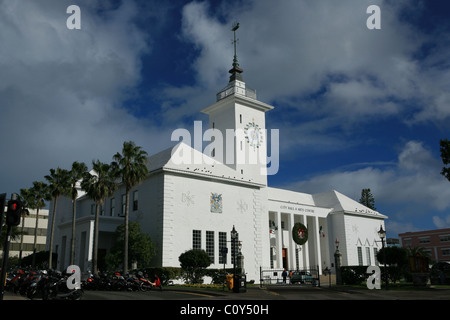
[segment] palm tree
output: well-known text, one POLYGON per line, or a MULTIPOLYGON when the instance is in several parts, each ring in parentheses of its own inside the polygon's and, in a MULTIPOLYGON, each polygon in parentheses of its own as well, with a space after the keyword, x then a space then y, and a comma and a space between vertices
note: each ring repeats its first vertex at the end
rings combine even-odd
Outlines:
POLYGON ((85 163, 76 161, 72 163, 72 168, 70 172, 70 178, 69 178, 71 186, 71 195, 73 207, 72 230, 71 248, 70 259, 70 265, 74 265, 75 247, 75 239, 76 217, 76 200, 78 196, 78 192, 77 185, 80 180, 84 177, 87 171, 87 167, 85 163))
POLYGON ((89 197, 96 202, 96 210, 94 228, 93 261, 93 272, 96 276, 98 273, 97 267, 98 247, 99 219, 99 210, 101 206, 103 206, 105 199, 113 194, 117 187, 114 176, 112 173, 112 169, 111 165, 103 163, 98 160, 93 162, 93 168, 94 174, 86 173, 81 183, 81 186, 86 192, 89 197))
POLYGON ((45 178, 49 184, 49 191, 51 196, 54 201, 50 238, 49 249, 49 269, 52 269, 53 240, 54 233, 54 229, 56 217, 57 203, 60 196, 70 196, 70 180, 69 182, 70 175, 69 171, 58 167, 57 169, 50 169, 50 175, 46 175, 45 178))
POLYGON ((25 216, 30 213, 28 212, 28 208, 30 208, 30 202, 32 201, 30 189, 20 189, 20 193, 19 198, 22 203, 24 208, 26 208, 26 209, 22 211, 22 216, 21 237, 20 243, 19 258, 19 265, 22 261, 23 247, 24 228, 25 222, 25 216))
POLYGON ((411 270, 418 271, 428 270, 428 264, 430 257, 430 253, 425 248, 421 247, 409 247, 409 254, 410 266, 411 270))
POLYGON ((50 194, 48 185, 43 182, 34 181, 32 187, 28 189, 22 190, 21 189, 21 193, 27 204, 27 207, 36 210, 36 215, 35 226, 34 239, 33 254, 32 265, 34 268, 36 254, 38 227, 39 214, 39 210, 45 207, 45 202, 51 200, 51 196, 50 194))
POLYGON ((147 153, 140 147, 130 141, 123 144, 122 154, 116 153, 113 157, 114 162, 112 164, 116 176, 121 178, 121 181, 125 187, 126 191, 125 221, 124 240, 124 251, 123 272, 128 273, 128 246, 129 212, 130 190, 143 181, 146 177, 148 173, 147 161, 147 153))

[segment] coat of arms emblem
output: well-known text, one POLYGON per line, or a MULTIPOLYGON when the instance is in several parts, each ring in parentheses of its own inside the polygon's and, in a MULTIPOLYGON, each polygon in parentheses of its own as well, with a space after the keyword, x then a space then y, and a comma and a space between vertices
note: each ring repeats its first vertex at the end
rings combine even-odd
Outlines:
POLYGON ((214 213, 222 213, 222 194, 215 193, 211 193, 210 202, 210 211, 214 213))

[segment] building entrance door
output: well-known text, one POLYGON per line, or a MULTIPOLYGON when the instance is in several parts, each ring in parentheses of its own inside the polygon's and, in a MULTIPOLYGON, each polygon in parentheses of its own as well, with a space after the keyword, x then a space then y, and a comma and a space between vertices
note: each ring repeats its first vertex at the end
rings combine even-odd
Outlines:
POLYGON ((288 269, 288 257, 287 248, 283 248, 282 251, 282 261, 283 267, 284 269, 288 269))

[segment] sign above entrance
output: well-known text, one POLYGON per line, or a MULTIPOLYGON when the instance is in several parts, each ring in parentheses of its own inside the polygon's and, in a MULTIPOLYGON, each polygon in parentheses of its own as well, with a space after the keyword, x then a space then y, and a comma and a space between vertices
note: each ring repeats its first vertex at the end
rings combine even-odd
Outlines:
POLYGON ((273 212, 277 212, 285 214, 301 215, 306 216, 311 216, 321 218, 326 218, 332 210, 332 208, 321 207, 310 204, 306 205, 306 204, 295 203, 283 201, 279 201, 275 199, 269 199, 268 204, 268 211, 273 212))
POLYGON ((295 205, 291 204, 290 205, 286 205, 282 204, 284 205, 280 205, 280 210, 296 211, 297 212, 307 213, 314 214, 315 212, 316 211, 312 208, 299 205, 295 205))
POLYGON ((293 239, 298 245, 302 245, 306 243, 308 239, 308 231, 306 226, 301 223, 295 223, 293 227, 292 232, 293 239))

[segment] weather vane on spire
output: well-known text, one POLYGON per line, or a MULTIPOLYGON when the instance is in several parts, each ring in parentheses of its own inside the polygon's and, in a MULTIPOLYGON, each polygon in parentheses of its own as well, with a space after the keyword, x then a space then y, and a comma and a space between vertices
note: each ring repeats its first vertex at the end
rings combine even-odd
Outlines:
POLYGON ((234 34, 234 38, 233 42, 234 46, 234 58, 237 62, 237 60, 236 45, 239 39, 236 39, 236 31, 239 27, 239 22, 238 24, 237 22, 233 24, 232 30, 234 34))
POLYGON ((238 24, 237 22, 233 24, 232 30, 234 34, 234 39, 232 42, 234 45, 234 57, 232 66, 234 67, 228 72, 232 74, 230 78, 230 82, 235 80, 239 80, 242 81, 242 76, 240 75, 243 71, 239 66, 237 55, 236 45, 239 40, 240 39, 236 39, 236 30, 240 27, 239 22, 238 24))

